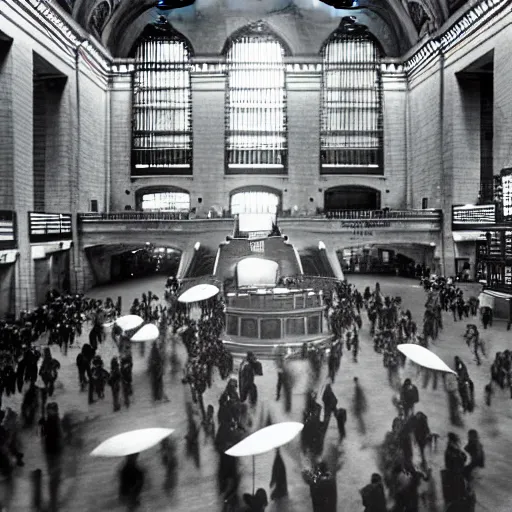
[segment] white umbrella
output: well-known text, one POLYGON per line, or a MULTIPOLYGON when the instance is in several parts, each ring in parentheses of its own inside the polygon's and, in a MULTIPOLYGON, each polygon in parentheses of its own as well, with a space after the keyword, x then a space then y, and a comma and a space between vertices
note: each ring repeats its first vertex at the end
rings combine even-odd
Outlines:
POLYGON ((415 363, 423 367, 439 371, 456 374, 456 372, 451 369, 435 354, 429 350, 417 344, 399 344, 397 347, 399 351, 403 353, 404 355, 415 363))
POLYGON ((130 341, 135 342, 148 342, 156 340, 159 336, 159 331, 157 326, 153 324, 146 324, 135 333, 130 339, 130 341))
POLYGON ((274 424, 261 429, 250 435, 235 445, 225 452, 228 455, 235 457, 253 456, 265 453, 281 446, 289 442, 297 436, 302 430, 304 426, 302 423, 294 422, 281 422, 283 423, 274 424))
POLYGON ((115 321, 116 325, 124 331, 134 329, 140 326, 144 321, 140 316, 136 315, 125 315, 120 317, 115 321))
POLYGON ((187 290, 179 296, 178 301, 184 303, 191 303, 206 300, 216 295, 220 291, 218 287, 214 285, 208 284, 200 284, 195 286, 194 286, 187 290))
POLYGON ((236 457, 253 456, 253 495, 255 490, 255 456, 268 452, 289 442, 295 438, 302 430, 304 425, 298 422, 281 422, 283 423, 274 424, 261 429, 250 435, 229 449, 225 453, 230 456, 236 457))
POLYGON ((148 429, 135 430, 114 436, 106 440, 93 450, 90 455, 96 457, 122 457, 141 452, 150 448, 156 445, 161 441, 172 433, 175 429, 163 428, 146 428, 148 429))

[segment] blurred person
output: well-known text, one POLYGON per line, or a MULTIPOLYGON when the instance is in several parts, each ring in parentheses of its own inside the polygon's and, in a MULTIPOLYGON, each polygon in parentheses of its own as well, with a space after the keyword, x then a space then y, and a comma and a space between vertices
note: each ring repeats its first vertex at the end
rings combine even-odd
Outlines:
POLYGON ((387 512, 386 500, 382 478, 379 473, 372 474, 370 483, 364 487, 360 491, 363 506, 365 507, 364 512, 387 512))
POLYGON ((145 476, 144 472, 137 464, 138 453, 137 453, 126 456, 125 462, 120 471, 120 475, 119 498, 121 502, 127 505, 129 510, 134 510, 140 503, 140 495, 144 484, 145 476))
POLYGON ((111 387, 113 400, 113 411, 116 412, 121 409, 120 399, 121 381, 122 379, 118 358, 114 356, 111 360, 110 375, 108 382, 109 386, 111 387))
POLYGON ((414 414, 414 408, 415 404, 419 402, 419 395, 418 390, 416 386, 412 384, 411 380, 407 378, 404 382, 400 394, 400 399, 402 403, 405 417, 408 418, 412 414, 414 414))
POLYGON ((464 474, 465 478, 469 481, 472 476, 473 470, 477 468, 485 468, 485 455, 483 447, 480 441, 478 432, 474 429, 468 430, 468 442, 464 449, 470 456, 470 460, 469 464, 464 467, 464 474))
POLYGON ((359 382, 358 377, 354 377, 354 392, 352 405, 353 413, 358 422, 358 427, 361 434, 366 434, 366 426, 364 418, 365 414, 367 411, 367 403, 365 393, 359 382))
POLYGON ((62 461, 64 448, 63 433, 58 405, 54 402, 49 402, 46 407, 46 417, 40 421, 44 452, 46 458, 49 480, 49 502, 50 512, 56 512, 58 508, 58 498, 62 472, 62 461))
POLYGON ((288 495, 287 480, 286 468, 283 460, 281 456, 279 448, 276 449, 276 453, 274 461, 272 468, 272 475, 270 483, 270 487, 275 486, 270 496, 271 500, 278 500, 288 495))

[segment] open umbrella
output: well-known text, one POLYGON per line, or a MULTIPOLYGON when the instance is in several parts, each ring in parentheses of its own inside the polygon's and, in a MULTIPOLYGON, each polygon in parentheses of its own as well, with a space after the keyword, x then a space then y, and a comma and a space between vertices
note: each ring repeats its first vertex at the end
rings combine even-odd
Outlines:
POLYGON ((220 291, 218 287, 214 285, 210 284, 200 284, 190 288, 183 293, 178 297, 178 301, 184 303, 188 303, 199 302, 210 298, 216 295, 220 291))
POLYGON ((148 342, 156 340, 159 336, 159 331, 157 326, 153 324, 146 324, 135 333, 130 339, 130 341, 135 342, 148 342))
POLYGON ((120 317, 115 321, 116 325, 124 331, 134 329, 140 326, 144 321, 140 316, 136 315, 125 315, 120 317))
POLYGON ((304 425, 298 422, 282 422, 261 429, 250 435, 229 449, 225 453, 230 456, 236 457, 253 456, 253 495, 255 491, 255 456, 268 452, 289 442, 295 438, 302 430, 304 425))
POLYGON ((413 362, 421 366, 426 368, 443 372, 456 374, 456 372, 451 369, 435 354, 429 350, 417 344, 397 344, 397 349, 413 362))
POLYGON ((148 428, 146 429, 134 430, 111 437, 102 443, 92 451, 90 455, 96 457, 122 457, 141 452, 154 446, 173 433, 174 429, 164 428, 148 428))

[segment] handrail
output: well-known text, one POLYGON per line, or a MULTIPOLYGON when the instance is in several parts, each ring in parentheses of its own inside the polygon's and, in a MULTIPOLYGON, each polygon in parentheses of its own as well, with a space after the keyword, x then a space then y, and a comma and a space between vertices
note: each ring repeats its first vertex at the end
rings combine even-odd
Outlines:
POLYGON ((122 212, 98 213, 82 213, 78 214, 80 221, 85 222, 110 221, 155 221, 190 220, 190 211, 168 212, 152 212, 142 211, 138 212, 130 211, 124 211, 122 212))
POLYGON ((424 218, 439 218, 442 210, 426 209, 396 210, 386 209, 381 210, 331 210, 325 213, 328 219, 353 220, 382 219, 391 219, 424 218))
MULTIPOLYGON (((389 220, 412 219, 440 219, 442 210, 426 209, 418 210, 414 209, 408 210, 385 210, 331 210, 323 214, 295 215, 278 214, 278 219, 300 219, 309 218, 313 219, 342 220, 369 220, 384 219, 389 220)), ((126 221, 169 221, 202 220, 236 219, 237 215, 231 215, 227 210, 223 216, 202 217, 197 217, 189 211, 163 212, 156 211, 152 212, 146 211, 123 211, 121 212, 99 213, 79 213, 78 217, 81 222, 126 221)))

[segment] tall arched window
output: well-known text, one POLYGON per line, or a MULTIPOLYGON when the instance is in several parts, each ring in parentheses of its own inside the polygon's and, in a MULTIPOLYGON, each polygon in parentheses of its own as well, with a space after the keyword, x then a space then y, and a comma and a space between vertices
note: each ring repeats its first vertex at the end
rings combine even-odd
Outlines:
POLYGON ((192 139, 190 67, 191 46, 166 20, 147 27, 138 42, 134 51, 135 63, 133 90, 133 132, 132 155, 132 176, 177 175, 192 174, 192 139))
POLYGON ((228 79, 226 115, 226 174, 286 174, 287 170, 286 102, 285 85, 284 45, 275 37, 269 33, 261 22, 245 28, 228 41, 226 52, 228 79))
POLYGON ((331 35, 322 48, 323 71, 321 128, 321 174, 383 174, 383 156, 382 88, 380 73, 381 52, 365 26, 356 24, 351 20, 344 19, 337 30, 331 35))

